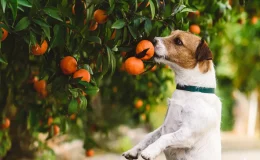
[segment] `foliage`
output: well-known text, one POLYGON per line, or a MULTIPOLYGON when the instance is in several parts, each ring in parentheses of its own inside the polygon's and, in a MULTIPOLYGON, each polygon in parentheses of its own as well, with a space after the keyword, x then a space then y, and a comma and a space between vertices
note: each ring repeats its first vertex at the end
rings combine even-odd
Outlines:
MULTIPOLYGON (((61 134, 69 132, 74 133, 85 139, 85 148, 89 149, 97 145, 93 139, 93 134, 97 132, 106 132, 122 123, 136 124, 140 122, 149 120, 150 107, 152 108, 166 97, 166 91, 172 78, 171 72, 163 66, 159 67, 154 71, 137 76, 131 76, 120 70, 123 61, 129 57, 134 56, 136 44, 143 39, 151 40, 156 36, 168 36, 172 30, 177 29, 188 30, 190 24, 199 24, 202 31, 200 35, 210 42, 213 36, 224 28, 220 25, 230 19, 229 11, 230 7, 227 1, 221 0, 208 1, 200 0, 173 0, 169 1, 147 0, 142 1, 132 0, 108 0, 85 1, 79 0, 54 0, 50 1, 36 0, 1 0, 0 19, 0 26, 9 32, 8 37, 0 43, 0 105, 1 118, 11 117, 11 128, 0 132, 7 141, 12 141, 12 149, 18 149, 17 153, 23 150, 17 141, 23 141, 22 136, 27 135, 28 139, 38 140, 38 133, 47 133, 49 139, 53 137, 55 132, 52 126, 59 126, 61 134), (90 83, 80 81, 80 78, 74 79, 69 75, 63 75, 59 65, 61 59, 66 56, 72 56, 77 59, 78 67, 88 70, 91 75, 90 83), (90 31, 89 26, 93 20, 93 14, 96 9, 105 10, 109 19, 103 24, 99 24, 96 30, 90 31), (32 86, 36 78, 47 81, 47 95, 38 94, 32 86), (31 53, 31 48, 45 40, 48 42, 48 49, 46 53, 40 56, 36 56, 31 53), (142 99, 144 104, 141 108, 137 109, 133 107, 137 99, 142 99), (200 16, 195 16, 192 12, 200 10, 200 16), (127 52, 126 56, 122 57, 120 52, 127 52), (48 124, 48 118, 53 118, 52 123, 48 124), (71 12, 74 7, 75 13, 71 12)), ((5 156, 11 145, 4 145, 0 136, 0 158, 5 156)), ((147 71, 154 66, 153 60, 144 61, 147 71)), ((44 144, 37 148, 45 148, 44 144)))

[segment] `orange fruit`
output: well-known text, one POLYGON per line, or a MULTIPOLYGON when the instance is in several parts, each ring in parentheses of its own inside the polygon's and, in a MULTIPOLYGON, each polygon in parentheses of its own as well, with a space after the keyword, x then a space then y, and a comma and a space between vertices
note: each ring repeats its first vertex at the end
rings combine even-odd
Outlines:
POLYGON ((107 20, 108 19, 108 15, 107 15, 105 10, 97 9, 94 13, 94 18, 96 22, 100 24, 104 24, 107 20))
POLYGON ((152 82, 148 82, 148 84, 147 84, 150 89, 153 85, 153 83, 152 82))
POLYGON ((87 157, 91 157, 94 156, 94 150, 93 149, 89 149, 88 151, 87 149, 85 153, 87 157))
POLYGON ((75 71, 76 73, 77 67, 77 62, 75 58, 71 56, 67 56, 63 58, 60 62, 60 67, 62 71, 65 75, 69 75, 74 73, 75 71))
POLYGON ((140 98, 139 100, 137 100, 135 104, 135 108, 139 109, 140 108, 143 106, 143 102, 140 98))
POLYGON ((123 51, 122 53, 121 51, 121 56, 124 57, 126 56, 127 52, 123 51))
POLYGON ((82 81, 90 82, 91 77, 89 72, 85 69, 80 69, 73 74, 73 78, 78 78, 82 77, 81 80, 82 81))
POLYGON ((117 93, 118 91, 118 89, 115 85, 112 89, 114 93, 117 93))
POLYGON ((143 40, 139 42, 136 47, 136 54, 138 54, 145 50, 146 49, 148 49, 145 56, 142 58, 140 59, 144 60, 147 60, 151 58, 152 56, 153 58, 154 52, 154 47, 152 43, 150 41, 146 40, 143 40))
POLYGON ((128 73, 132 75, 136 75, 141 74, 144 70, 144 63, 142 62, 143 61, 135 57, 131 57, 127 59, 124 64, 124 68, 128 73))
POLYGON ((72 9, 72 14, 75 15, 76 15, 75 10, 75 4, 73 4, 72 9))
POLYGON ((53 118, 51 117, 49 117, 47 123, 49 127, 53 122, 53 118))
POLYGON ((4 41, 6 39, 8 35, 8 31, 3 28, 1 28, 2 30, 2 36, 1 41, 4 41))
POLYGON ((75 120, 76 118, 76 114, 71 114, 70 116, 70 120, 75 120))
POLYGON ((41 81, 36 81, 34 84, 34 88, 38 93, 42 93, 45 89, 46 91, 46 81, 44 80, 39 80, 41 81))
POLYGON ((41 97, 43 98, 47 97, 48 93, 47 90, 42 90, 40 93, 41 97))
POLYGON ((89 31, 93 31, 97 29, 98 25, 99 24, 95 21, 94 20, 90 21, 89 31))
POLYGON ((57 125, 53 125, 53 131, 54 135, 58 135, 60 132, 60 127, 57 125))
POLYGON ((111 40, 115 39, 116 34, 116 30, 114 30, 110 38, 111 40))
POLYGON ((199 25, 195 24, 194 24, 190 26, 189 29, 190 32, 196 34, 200 34, 201 31, 199 25))
POLYGON ((254 24, 256 24, 258 21, 258 17, 257 16, 253 16, 251 19, 251 23, 254 24))
MULTIPOLYGON (((150 2, 147 2, 146 6, 147 8, 150 4, 150 2)), ((138 8, 142 3, 144 2, 140 2, 139 4, 138 2, 138 8)))
POLYGON ((144 113, 140 115, 140 119, 143 121, 145 121, 147 117, 146 118, 146 113, 145 115, 144 113))
MULTIPOLYGON (((75 4, 73 4, 72 9, 72 14, 75 15, 76 15, 75 8, 75 4)), ((84 5, 85 10, 86 8, 87 7, 85 2, 83 0, 82 2, 84 5)))
POLYGON ((198 11, 193 12, 189 12, 188 15, 189 18, 196 18, 200 16, 200 11, 196 10, 198 11))
POLYGON ((6 129, 10 127, 10 123, 11 123, 9 118, 4 118, 4 120, 1 126, 2 129, 6 129))
POLYGON ((155 64, 151 69, 151 71, 155 71, 157 67, 155 64))
POLYGON ((146 111, 150 111, 151 106, 148 104, 146 106, 146 111))
POLYGON ((33 55, 42 55, 47 51, 48 45, 47 41, 45 39, 41 45, 37 44, 34 46, 32 46, 31 51, 33 55))

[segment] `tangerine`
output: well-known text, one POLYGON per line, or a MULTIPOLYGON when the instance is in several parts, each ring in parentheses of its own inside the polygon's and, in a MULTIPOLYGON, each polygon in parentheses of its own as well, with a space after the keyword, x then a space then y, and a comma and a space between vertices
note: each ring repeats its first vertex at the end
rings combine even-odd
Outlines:
POLYGON ((97 9, 94 13, 94 18, 96 22, 100 24, 104 24, 107 20, 108 19, 108 15, 107 15, 105 10, 97 9))
POLYGON ((92 149, 86 150, 86 153, 85 153, 87 157, 91 157, 94 156, 94 150, 92 149))
POLYGON ((81 81, 91 82, 90 81, 91 77, 89 72, 85 69, 80 69, 73 74, 73 78, 80 78, 81 76, 81 81))
POLYGON ((89 31, 93 31, 97 29, 98 25, 99 24, 95 21, 94 20, 90 21, 89 31))
POLYGON ((189 29, 190 32, 196 34, 200 34, 201 31, 199 25, 195 24, 194 24, 190 26, 189 29))
POLYGON ((11 123, 9 118, 4 118, 1 128, 4 129, 5 129, 9 128, 11 123))
POLYGON ((154 52, 154 47, 152 43, 150 41, 146 40, 143 40, 139 42, 136 47, 136 54, 138 54, 147 49, 148 49, 145 56, 140 59, 144 60, 147 60, 151 58, 152 56, 153 58, 154 52))
POLYGON ((53 133, 54 135, 58 135, 60 132, 60 127, 57 125, 53 125, 53 133))
POLYGON ((144 63, 142 62, 143 61, 135 57, 131 57, 127 59, 124 64, 124 68, 128 73, 132 75, 136 75, 141 74, 144 70, 144 63))
POLYGON ((135 104, 135 108, 139 109, 140 108, 143 106, 143 102, 140 98, 139 100, 137 100, 135 104))
POLYGON ((77 62, 75 58, 71 56, 67 56, 63 58, 60 62, 60 67, 62 71, 65 75, 69 75, 74 73, 75 71, 76 73, 77 67, 77 62))
POLYGON ((8 35, 8 31, 3 28, 1 28, 2 30, 2 36, 1 41, 4 41, 6 39, 8 35))
POLYGON ((45 92, 43 91, 46 90, 46 81, 45 80, 42 80, 34 82, 34 89, 39 93, 45 92))
POLYGON ((48 45, 47 41, 45 40, 44 40, 41 45, 37 44, 34 46, 32 46, 31 50, 33 55, 42 55, 47 51, 48 45))
POLYGON ((256 24, 258 21, 258 17, 257 16, 253 16, 251 19, 251 23, 254 24, 256 24))

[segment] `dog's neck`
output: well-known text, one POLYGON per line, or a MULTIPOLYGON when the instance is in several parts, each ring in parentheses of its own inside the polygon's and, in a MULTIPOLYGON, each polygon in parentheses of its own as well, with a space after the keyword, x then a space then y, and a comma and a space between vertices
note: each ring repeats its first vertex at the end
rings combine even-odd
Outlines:
POLYGON ((209 71, 205 73, 202 73, 199 69, 198 64, 195 68, 191 69, 185 69, 175 64, 170 66, 173 70, 175 74, 175 80, 176 84, 183 85, 188 85, 202 87, 216 88, 216 79, 214 67, 213 63, 211 61, 211 67, 209 71))

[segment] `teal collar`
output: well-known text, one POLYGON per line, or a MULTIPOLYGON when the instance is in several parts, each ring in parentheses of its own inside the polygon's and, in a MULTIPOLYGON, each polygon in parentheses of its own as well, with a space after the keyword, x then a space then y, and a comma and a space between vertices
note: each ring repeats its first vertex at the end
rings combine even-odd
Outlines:
POLYGON ((176 89, 181 90, 183 90, 193 92, 197 92, 206 93, 215 94, 215 88, 211 88, 201 87, 196 86, 182 85, 177 84, 176 89))

